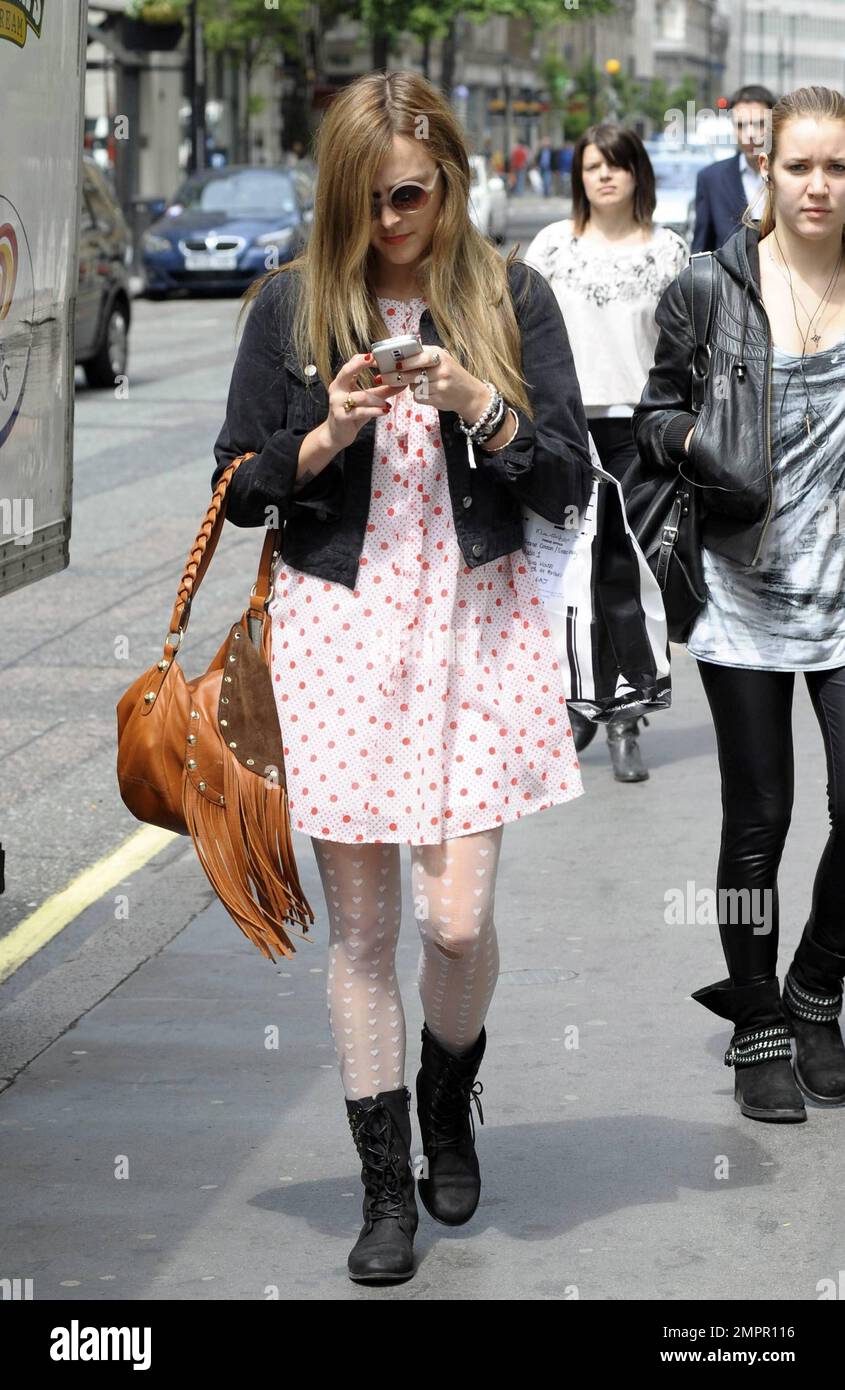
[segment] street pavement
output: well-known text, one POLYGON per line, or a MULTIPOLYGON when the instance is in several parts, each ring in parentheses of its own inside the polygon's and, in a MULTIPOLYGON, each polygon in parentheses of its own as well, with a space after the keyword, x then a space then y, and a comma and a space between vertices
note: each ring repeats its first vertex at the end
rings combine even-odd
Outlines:
MULTIPOLYGON (((94 903, 0 987, 0 1129, 4 1168, 3 1277, 33 1278, 35 1299, 284 1300, 811 1300, 844 1270, 845 1112, 809 1106, 806 1125, 769 1126, 742 1118, 733 1100, 733 1072, 721 1063, 731 1030, 689 998, 690 991, 725 975, 715 926, 666 923, 666 894, 713 887, 721 820, 715 740, 694 660, 673 646, 673 708, 652 717, 641 741, 651 779, 627 786, 613 781, 603 731, 583 754, 584 796, 505 827, 495 902, 502 971, 488 1016, 478 1148, 484 1187, 473 1221, 453 1231, 420 1214, 417 1276, 407 1284, 375 1289, 348 1281, 345 1258, 360 1229, 361 1186, 330 1035, 325 999, 327 919, 310 840, 294 835, 305 891, 317 914, 313 942, 274 966, 247 942, 211 893, 189 841, 179 838, 94 903)), ((69 571, 4 600, 4 831, 8 886, 0 901, 4 930, 139 828, 120 801, 114 777, 114 702, 161 647, 181 566, 203 512, 233 356, 234 299, 152 304, 135 300, 129 401, 78 388, 74 524, 69 571), (117 659, 115 642, 131 633, 131 660, 117 659), (37 597, 43 627, 33 630, 30 607, 37 597)), ((795 698, 796 803, 780 879, 783 969, 800 934, 826 829, 824 749, 802 679, 795 698)), ((246 598, 257 556, 255 534, 228 527, 195 608, 184 663, 189 676, 204 668, 246 598)), ((403 846, 404 917, 396 964, 409 1036, 406 1083, 414 1089, 422 1016, 415 980, 420 945, 410 895, 409 850, 403 846)))

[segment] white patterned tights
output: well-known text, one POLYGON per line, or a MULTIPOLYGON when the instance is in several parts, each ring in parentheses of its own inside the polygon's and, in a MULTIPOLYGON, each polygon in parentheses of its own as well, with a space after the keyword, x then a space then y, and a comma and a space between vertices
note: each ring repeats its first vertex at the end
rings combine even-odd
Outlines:
MULTIPOLYGON (((331 1029, 346 1098, 360 1099, 403 1086, 405 1065, 405 1017, 395 973, 395 955, 401 920, 400 845, 343 844, 311 837, 330 917, 327 997, 331 1029)), ((504 826, 450 839, 435 845, 411 846, 414 910, 422 941, 417 980, 428 1029, 447 1050, 459 1054, 470 1049, 480 1033, 498 977, 499 957, 494 917, 495 885, 504 826)))

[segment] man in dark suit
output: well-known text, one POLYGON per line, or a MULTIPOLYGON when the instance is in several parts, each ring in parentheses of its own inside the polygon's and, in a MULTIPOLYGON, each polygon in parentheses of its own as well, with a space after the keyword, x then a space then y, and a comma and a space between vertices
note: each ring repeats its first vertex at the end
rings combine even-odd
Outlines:
POLYGON ((692 248, 693 252, 717 250, 739 228, 742 212, 751 204, 751 216, 760 216, 763 182, 758 165, 758 153, 767 152, 767 140, 770 130, 770 113, 776 99, 766 87, 748 84, 740 89, 731 97, 730 108, 739 149, 731 158, 718 159, 699 172, 696 189, 696 217, 692 248))

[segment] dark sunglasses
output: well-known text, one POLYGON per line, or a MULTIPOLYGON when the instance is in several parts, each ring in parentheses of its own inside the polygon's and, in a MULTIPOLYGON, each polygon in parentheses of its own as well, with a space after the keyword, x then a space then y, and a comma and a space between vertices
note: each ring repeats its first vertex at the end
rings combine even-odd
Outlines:
MULTIPOLYGON (((387 196, 387 200, 393 209, 399 213, 417 212, 423 209, 429 202, 432 190, 441 171, 439 165, 430 183, 425 185, 415 181, 403 181, 393 186, 387 196)), ((380 194, 372 197, 371 214, 374 219, 380 216, 381 204, 380 194)))

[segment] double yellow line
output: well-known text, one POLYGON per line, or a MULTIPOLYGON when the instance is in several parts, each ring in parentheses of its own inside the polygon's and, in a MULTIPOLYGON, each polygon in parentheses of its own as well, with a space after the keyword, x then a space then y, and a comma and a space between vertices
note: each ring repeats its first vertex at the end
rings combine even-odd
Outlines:
MULTIPOLYGON (((178 837, 175 833, 146 824, 111 853, 79 874, 68 886, 52 896, 0 940, 0 982, 7 978, 111 888, 136 871, 178 837)), ((8 891, 9 868, 7 856, 6 878, 8 891)))

